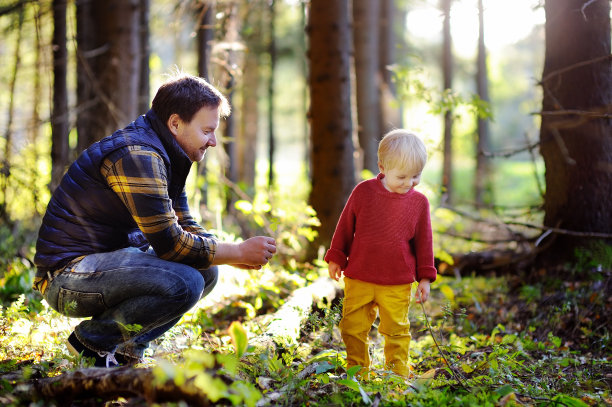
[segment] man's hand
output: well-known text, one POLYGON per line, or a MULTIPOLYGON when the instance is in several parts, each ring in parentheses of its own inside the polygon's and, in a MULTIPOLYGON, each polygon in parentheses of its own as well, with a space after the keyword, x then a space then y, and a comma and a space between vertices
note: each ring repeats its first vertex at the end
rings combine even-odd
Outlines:
POLYGON ((276 253, 276 244, 273 238, 265 236, 257 236, 238 243, 229 243, 221 242, 217 244, 217 250, 213 262, 214 265, 225 264, 236 265, 237 267, 251 269, 258 269, 262 266, 268 263, 269 259, 276 253))
POLYGON ((329 263, 329 267, 328 268, 330 277, 335 280, 338 281, 339 279, 342 275, 342 271, 340 265, 332 261, 332 262, 329 263))
POLYGON ((430 290, 430 280, 426 279, 422 279, 419 283, 416 293, 416 303, 422 303, 426 302, 429 296, 430 290))

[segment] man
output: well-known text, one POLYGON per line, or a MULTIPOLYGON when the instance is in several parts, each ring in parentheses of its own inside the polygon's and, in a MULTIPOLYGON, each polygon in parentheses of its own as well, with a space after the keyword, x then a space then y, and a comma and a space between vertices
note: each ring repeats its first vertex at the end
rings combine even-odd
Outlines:
POLYGON ((52 308, 69 317, 92 317, 78 324, 67 340, 70 352, 95 359, 95 366, 115 366, 133 363, 141 359, 150 341, 160 336, 177 323, 184 314, 213 289, 216 284, 219 264, 228 264, 247 269, 260 269, 276 251, 275 239, 264 236, 253 237, 240 243, 221 242, 195 222, 190 214, 184 187, 192 162, 201 161, 208 148, 217 144, 215 133, 221 117, 226 117, 230 111, 227 100, 220 92, 201 78, 180 74, 161 86, 153 100, 151 110, 127 126, 89 147, 70 167, 50 200, 38 236, 35 259, 37 270, 34 284, 52 308))

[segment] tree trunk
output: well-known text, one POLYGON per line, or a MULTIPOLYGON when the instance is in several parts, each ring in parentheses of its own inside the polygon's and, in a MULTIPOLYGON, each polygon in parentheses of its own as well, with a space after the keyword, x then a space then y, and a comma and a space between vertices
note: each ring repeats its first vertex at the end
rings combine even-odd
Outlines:
MULTIPOLYGON (((218 78, 225 86, 225 93, 229 103, 233 106, 232 114, 223 121, 223 147, 225 154, 225 177, 233 184, 238 184, 238 179, 236 146, 237 132, 237 125, 240 121, 241 114, 238 103, 234 103, 236 95, 236 84, 240 82, 241 66, 240 56, 243 46, 240 36, 240 28, 241 20, 238 12, 239 4, 235 1, 222 3, 225 7, 225 21, 221 24, 226 28, 221 37, 226 46, 218 49, 222 70, 218 78)), ((226 195, 226 210, 231 214, 235 213, 234 203, 237 197, 228 185, 225 189, 226 195)))
MULTIPOLYGON (((453 203, 452 174, 452 132, 453 120, 451 107, 448 107, 444 113, 443 157, 442 180, 442 194, 441 201, 444 205, 453 203)), ((452 41, 450 27, 450 13, 452 0, 441 0, 442 13, 444 18, 443 25, 443 47, 442 54, 443 76, 443 87, 445 93, 452 91, 453 62, 452 49, 452 41)))
POLYGON ((238 181, 250 196, 254 196, 255 188, 257 139, 259 125, 258 92, 261 80, 260 55, 265 52, 262 41, 263 35, 262 31, 265 10, 271 5, 258 2, 254 2, 249 4, 247 9, 242 13, 245 26, 242 31, 247 50, 244 61, 244 69, 241 90, 242 97, 241 106, 242 111, 238 144, 237 147, 238 181))
POLYGON ((321 223, 318 229, 318 236, 310 247, 308 257, 315 258, 320 246, 328 247, 337 222, 345 203, 355 184, 353 154, 350 91, 350 31, 348 17, 348 0, 311 0, 309 18, 307 30, 309 36, 310 98, 310 111, 312 150, 312 187, 309 199, 321 223))
POLYGON ((196 0, 198 17, 197 26, 197 39, 198 61, 198 75, 208 81, 209 81, 209 66, 211 54, 211 48, 214 37, 214 1, 202 1, 196 0))
POLYGON ((140 43, 141 59, 139 76, 138 95, 138 114, 144 114, 149 110, 150 102, 150 70, 149 65, 150 49, 149 38, 150 34, 149 25, 149 11, 150 7, 149 0, 140 0, 139 38, 140 43))
POLYGON ((379 50, 380 92, 380 129, 381 135, 386 133, 393 129, 403 127, 402 112, 400 102, 397 98, 396 87, 392 79, 392 74, 390 67, 397 62, 396 59, 397 50, 401 45, 396 34, 396 29, 403 33, 404 28, 405 12, 398 9, 395 4, 395 0, 381 0, 380 5, 380 43, 379 50))
POLYGON ((3 156, 0 162, 0 218, 7 224, 11 223, 6 208, 8 203, 7 194, 11 172, 13 150, 13 122, 15 114, 15 92, 18 74, 21 64, 21 47, 23 36, 23 27, 25 11, 25 6, 23 3, 18 10, 18 19, 17 34, 14 55, 14 62, 9 83, 9 97, 8 114, 6 128, 4 135, 5 140, 4 145, 3 156))
MULTIPOLYGON (((493 204, 493 195, 491 180, 491 165, 490 160, 486 153, 490 152, 490 137, 489 132, 488 119, 478 114, 477 125, 477 135, 475 185, 475 202, 477 207, 493 204)), ((487 58, 484 35, 484 19, 483 0, 478 0, 479 22, 479 31, 477 61, 477 73, 476 77, 477 91, 479 98, 484 102, 489 102, 488 79, 487 58)))
POLYGON ((544 68, 541 84, 543 88, 543 99, 540 147, 546 170, 545 218, 543 223, 548 227, 565 229, 567 234, 558 233, 553 236, 554 242, 542 253, 541 260, 548 264, 561 264, 572 259, 575 250, 588 244, 584 237, 570 235, 572 231, 612 235, 612 213, 609 200, 612 195, 612 123, 609 116, 612 111, 612 83, 610 27, 610 2, 606 0, 586 2, 582 0, 550 1, 545 2, 546 22, 545 26, 546 44, 544 68))
POLYGON ((140 67, 142 60, 140 29, 140 0, 81 0, 77 3, 77 25, 78 63, 77 67, 78 87, 78 116, 77 120, 78 140, 78 152, 134 120, 138 114, 139 103, 140 67))
POLYGON ((52 43, 53 63, 53 102, 51 116, 52 139, 51 154, 51 161, 52 165, 50 191, 54 191, 59 184, 69 160, 69 145, 68 140, 70 128, 69 124, 68 107, 67 71, 68 57, 66 42, 66 14, 67 0, 53 0, 53 25, 54 27, 52 43))
MULTIPOLYGON (((206 1, 196 0, 196 8, 198 16, 197 27, 197 37, 198 75, 209 82, 209 67, 211 56, 212 43, 214 40, 214 15, 215 5, 214 1, 206 1)), ((200 205, 206 206, 208 203, 207 190, 208 183, 204 180, 200 189, 200 205)), ((197 163, 197 172, 199 177, 206 179, 206 165, 207 159, 205 155, 203 160, 197 163)))
MULTIPOLYGON (((45 49, 41 41, 41 19, 44 13, 40 4, 36 3, 34 6, 35 42, 34 46, 35 58, 35 68, 33 78, 33 87, 32 114, 30 123, 28 126, 28 134, 27 141, 28 145, 32 147, 25 150, 25 161, 29 163, 38 161, 38 154, 35 146, 40 145, 40 139, 42 124, 40 113, 41 104, 44 99, 41 81, 41 75, 45 73, 42 61, 42 55, 45 49)), ((28 193, 31 194, 31 198, 35 213, 38 213, 39 204, 41 204, 39 194, 40 190, 36 187, 37 181, 42 178, 37 165, 27 165, 27 181, 30 186, 28 193)), ((43 206, 47 202, 42 202, 43 206)))
POLYGON ((362 168, 369 170, 374 173, 378 173, 377 158, 378 142, 381 138, 379 85, 381 81, 379 74, 379 35, 380 9, 378 1, 364 0, 353 0, 353 35, 355 63, 356 97, 358 136, 362 158, 362 168))
POLYGON ((268 161, 269 165, 268 176, 268 188, 272 191, 274 184, 274 166, 275 144, 275 136, 274 132, 275 124, 274 115, 275 117, 274 100, 275 92, 274 88, 275 71, 277 55, 276 56, 275 27, 275 21, 276 17, 275 8, 275 0, 270 0, 269 7, 270 14, 269 29, 269 42, 268 51, 270 59, 270 71, 267 96, 268 102, 268 161))

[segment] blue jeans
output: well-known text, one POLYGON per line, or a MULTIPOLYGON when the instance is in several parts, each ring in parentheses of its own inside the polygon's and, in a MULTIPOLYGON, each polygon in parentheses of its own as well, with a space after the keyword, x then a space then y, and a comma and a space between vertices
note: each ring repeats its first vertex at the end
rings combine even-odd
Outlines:
POLYGON ((216 266, 203 270, 199 270, 188 265, 159 259, 151 249, 147 253, 135 248, 126 248, 112 252, 92 254, 71 265, 55 276, 48 286, 44 296, 49 305, 60 313, 70 317, 92 317, 75 326, 75 335, 86 347, 98 352, 116 352, 134 358, 141 358, 150 341, 159 337, 175 325, 185 313, 214 288, 218 277, 218 270, 216 266))

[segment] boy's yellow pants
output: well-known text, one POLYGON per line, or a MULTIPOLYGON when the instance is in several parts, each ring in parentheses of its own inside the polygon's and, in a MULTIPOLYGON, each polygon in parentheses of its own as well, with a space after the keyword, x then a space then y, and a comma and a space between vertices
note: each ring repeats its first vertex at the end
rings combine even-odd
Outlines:
POLYGON ((358 365, 368 369, 370 365, 369 348, 369 333, 378 311, 380 319, 379 331, 385 338, 384 352, 386 368, 400 375, 408 377, 410 373, 408 362, 411 337, 408 317, 411 295, 411 284, 393 285, 379 285, 345 277, 345 295, 343 305, 343 315, 340 325, 341 334, 346 347, 347 355, 347 368, 358 365))

